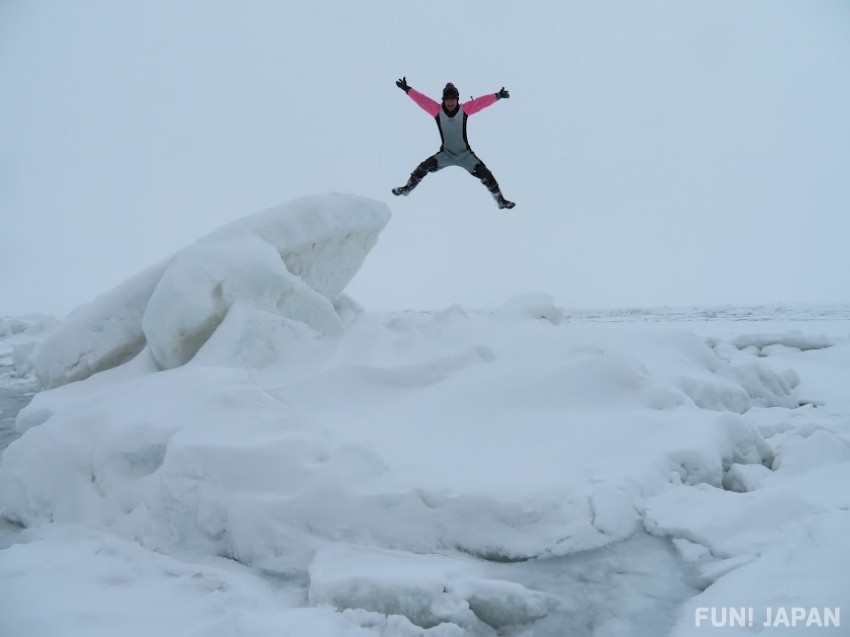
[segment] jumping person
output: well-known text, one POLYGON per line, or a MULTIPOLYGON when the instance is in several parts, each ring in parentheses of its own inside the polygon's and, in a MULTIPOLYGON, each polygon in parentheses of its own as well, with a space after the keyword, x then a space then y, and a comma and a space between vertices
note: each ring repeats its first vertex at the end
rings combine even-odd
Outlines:
POLYGON ((417 105, 434 117, 439 129, 442 143, 439 152, 425 160, 413 171, 407 183, 403 186, 391 189, 394 195, 408 195, 428 173, 437 171, 448 166, 458 166, 465 169, 480 180, 490 192, 500 208, 513 208, 515 203, 505 199, 495 178, 488 168, 472 151, 467 140, 467 118, 501 99, 511 97, 503 86, 499 92, 484 95, 459 105, 459 90, 451 83, 447 83, 443 90, 443 100, 441 104, 410 87, 404 77, 396 81, 396 85, 407 93, 417 105))

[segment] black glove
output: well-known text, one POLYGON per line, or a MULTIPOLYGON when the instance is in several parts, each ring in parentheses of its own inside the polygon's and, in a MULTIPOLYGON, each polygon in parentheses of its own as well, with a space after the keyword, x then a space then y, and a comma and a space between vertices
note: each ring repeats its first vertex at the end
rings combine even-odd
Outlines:
POLYGON ((410 89, 411 87, 407 84, 406 80, 406 76, 396 81, 396 85, 407 93, 410 89))
POLYGON ((499 99, 505 98, 509 98, 510 96, 509 92, 503 87, 496 94, 499 99))

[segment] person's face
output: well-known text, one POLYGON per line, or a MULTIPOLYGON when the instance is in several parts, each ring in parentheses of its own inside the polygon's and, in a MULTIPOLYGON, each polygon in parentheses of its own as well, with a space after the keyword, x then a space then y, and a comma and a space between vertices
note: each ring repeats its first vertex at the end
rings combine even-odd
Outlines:
POLYGON ((448 97, 444 99, 444 102, 446 106, 449 110, 451 110, 457 107, 458 103, 458 99, 455 97, 448 97))

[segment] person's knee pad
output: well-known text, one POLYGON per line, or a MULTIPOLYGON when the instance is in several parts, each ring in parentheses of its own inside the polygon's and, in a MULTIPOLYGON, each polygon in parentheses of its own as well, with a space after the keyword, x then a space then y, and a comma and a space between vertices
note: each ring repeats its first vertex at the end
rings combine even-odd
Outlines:
POLYGON ((413 175, 419 179, 421 179, 429 172, 433 172, 437 170, 437 161, 434 157, 430 157, 424 161, 413 171, 413 175))
POLYGON ((490 188, 495 187, 496 183, 493 175, 487 167, 482 163, 477 163, 473 169, 472 174, 479 179, 490 188))

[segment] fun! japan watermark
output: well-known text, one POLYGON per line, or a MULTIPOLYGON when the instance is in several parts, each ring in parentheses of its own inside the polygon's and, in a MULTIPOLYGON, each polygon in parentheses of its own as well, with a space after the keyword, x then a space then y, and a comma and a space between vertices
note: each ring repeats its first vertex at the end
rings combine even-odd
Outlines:
POLYGON ((718 628, 729 627, 790 628, 820 628, 841 627, 841 607, 836 607, 696 607, 694 613, 695 628, 708 627, 718 628))

